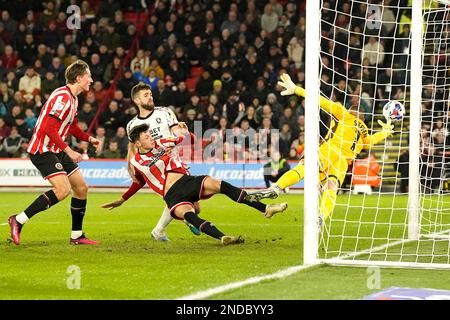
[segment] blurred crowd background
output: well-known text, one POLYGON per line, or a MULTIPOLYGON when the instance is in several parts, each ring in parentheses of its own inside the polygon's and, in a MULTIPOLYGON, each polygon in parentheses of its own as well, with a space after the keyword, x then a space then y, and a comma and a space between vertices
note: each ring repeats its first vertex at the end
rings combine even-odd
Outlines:
MULTIPOLYGON (((180 121, 185 121, 192 132, 196 122, 204 131, 213 128, 219 133, 200 143, 204 146, 218 139, 225 140, 225 129, 232 129, 232 135, 245 144, 224 144, 223 160, 248 156, 248 139, 239 139, 253 129, 257 130, 256 143, 270 138, 263 136, 272 129, 279 129, 278 148, 283 159, 298 160, 303 153, 305 113, 304 100, 296 96, 282 97, 277 82, 280 74, 286 72, 300 85, 305 85, 305 1, 269 0, 226 0, 121 1, 105 0, 77 1, 73 0, 53 1, 16 0, 0 2, 0 157, 27 157, 26 148, 41 108, 52 91, 65 84, 63 71, 72 62, 79 58, 89 63, 94 82, 90 91, 79 97, 79 126, 103 141, 103 149, 97 153, 87 143, 71 138, 70 145, 90 158, 125 158, 128 141, 124 127, 138 112, 130 99, 130 89, 140 81, 149 84, 152 88, 155 105, 173 108, 180 121), (80 6, 80 28, 72 30, 67 28, 67 8, 74 4, 80 6)), ((335 1, 323 0, 321 89, 324 95, 347 106, 358 103, 364 110, 369 128, 383 104, 390 99, 404 100, 409 77, 407 71, 411 11, 405 8, 409 1, 370 1, 386 5, 381 18, 383 24, 377 29, 367 27, 371 12, 364 2, 335 1)), ((439 152, 445 153, 450 139, 447 127, 449 116, 448 103, 434 104, 426 101, 422 112, 432 115, 433 120, 423 124, 428 153, 435 145, 442 146, 439 152)), ((329 115, 322 114, 321 132, 323 136, 331 124, 329 115)), ((424 95, 436 98, 436 87, 429 82, 424 88, 424 95)), ((446 67, 449 62, 436 59, 429 63, 439 70, 446 67)), ((442 100, 448 99, 448 91, 440 90, 442 100)))

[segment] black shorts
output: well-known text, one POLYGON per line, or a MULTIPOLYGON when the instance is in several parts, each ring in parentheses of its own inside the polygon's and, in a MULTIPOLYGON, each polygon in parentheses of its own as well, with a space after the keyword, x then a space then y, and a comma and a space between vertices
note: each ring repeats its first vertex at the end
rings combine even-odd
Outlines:
POLYGON ((65 174, 68 176, 72 175, 80 167, 75 163, 74 163, 70 157, 66 153, 62 152, 60 153, 46 152, 41 154, 37 153, 34 155, 30 155, 30 159, 33 164, 40 172, 44 179, 48 179, 60 174, 65 174))
POLYGON ((164 197, 164 199, 170 211, 171 216, 179 220, 173 213, 176 207, 180 205, 186 204, 190 204, 194 209, 194 203, 202 199, 203 187, 204 182, 208 175, 195 176, 185 175, 173 184, 164 197))

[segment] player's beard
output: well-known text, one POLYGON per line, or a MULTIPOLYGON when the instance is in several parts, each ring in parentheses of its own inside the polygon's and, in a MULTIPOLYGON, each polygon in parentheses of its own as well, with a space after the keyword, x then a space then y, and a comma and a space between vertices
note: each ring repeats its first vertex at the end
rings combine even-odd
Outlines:
POLYGON ((146 110, 151 111, 154 109, 154 103, 150 103, 152 104, 142 104, 141 107, 146 110))

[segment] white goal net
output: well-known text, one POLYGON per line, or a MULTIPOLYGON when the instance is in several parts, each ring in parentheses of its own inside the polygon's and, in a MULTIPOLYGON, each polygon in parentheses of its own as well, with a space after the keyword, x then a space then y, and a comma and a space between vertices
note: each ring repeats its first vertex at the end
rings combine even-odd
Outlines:
MULTIPOLYGON (((323 0, 320 4, 320 91, 322 96, 340 103, 348 108, 358 104, 371 135, 382 130, 376 120, 383 120, 382 107, 388 101, 397 100, 405 106, 406 114, 402 121, 395 123, 395 134, 368 150, 363 150, 350 165, 337 197, 337 202, 319 237, 318 258, 321 262, 338 264, 387 265, 413 267, 450 268, 450 111, 449 107, 450 77, 450 6, 443 1, 424 1, 421 13, 423 32, 419 31, 420 43, 412 41, 412 29, 421 23, 414 25, 412 8, 418 1, 385 0, 381 1, 355 0, 323 0), (420 56, 421 68, 412 62, 415 54, 420 56)), ((332 115, 326 115, 321 117, 321 132, 332 131, 335 124, 332 115)))

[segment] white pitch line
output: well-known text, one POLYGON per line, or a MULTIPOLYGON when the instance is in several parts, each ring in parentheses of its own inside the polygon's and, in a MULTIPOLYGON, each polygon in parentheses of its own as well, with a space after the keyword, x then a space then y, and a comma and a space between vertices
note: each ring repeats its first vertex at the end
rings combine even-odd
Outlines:
POLYGON ((217 294, 234 289, 261 282, 265 280, 280 279, 294 274, 298 272, 309 268, 318 265, 301 265, 299 266, 295 266, 284 269, 272 274, 260 276, 252 277, 242 281, 234 282, 224 285, 202 291, 197 292, 189 295, 178 298, 175 300, 191 300, 204 299, 217 294))
POLYGON ((8 223, 1 223, 0 226, 4 226, 8 225, 8 223))

